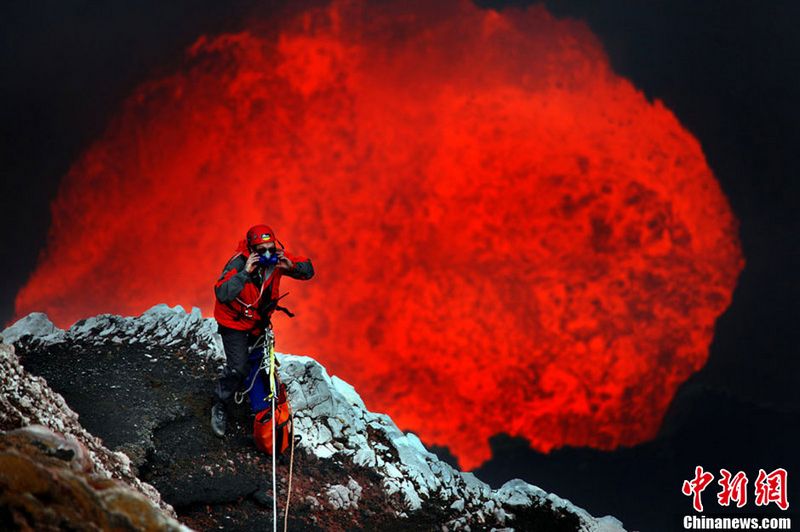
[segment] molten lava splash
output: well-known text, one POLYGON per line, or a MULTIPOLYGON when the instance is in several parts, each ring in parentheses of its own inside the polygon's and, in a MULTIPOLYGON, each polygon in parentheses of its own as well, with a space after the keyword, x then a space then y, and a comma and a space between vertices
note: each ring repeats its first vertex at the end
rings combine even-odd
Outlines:
POLYGON ((426 443, 449 446, 468 470, 489 458, 488 438, 499 431, 527 438, 539 451, 569 445, 610 449, 652 438, 677 387, 705 363, 715 320, 727 306, 743 261, 737 239, 737 225, 696 141, 658 100, 653 103, 611 70, 601 45, 582 22, 555 19, 541 7, 498 14, 465 2, 419 3, 416 10, 400 0, 369 5, 343 1, 284 20, 277 34, 259 30, 199 39, 190 49, 181 73, 141 85, 98 141, 72 167, 53 206, 53 226, 37 268, 16 299, 17 316, 41 309, 62 326, 101 312, 137 314, 159 302, 212 309, 212 285, 249 224, 269 223, 291 252, 310 255, 319 274, 310 282, 284 281, 296 320, 276 319, 279 350, 312 355, 357 388, 372 410, 388 412, 401 428, 417 432, 426 443))

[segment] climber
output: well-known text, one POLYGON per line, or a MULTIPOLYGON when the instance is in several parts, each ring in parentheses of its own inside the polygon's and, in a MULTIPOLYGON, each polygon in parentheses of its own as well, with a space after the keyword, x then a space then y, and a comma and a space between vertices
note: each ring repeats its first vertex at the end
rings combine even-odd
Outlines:
POLYGON ((225 433, 228 413, 235 392, 239 389, 248 373, 248 361, 249 349, 266 330, 271 328, 271 315, 276 309, 293 316, 288 310, 278 305, 280 280, 283 275, 306 281, 314 276, 314 270, 309 258, 289 254, 284 250, 271 228, 265 225, 256 225, 247 230, 246 239, 240 242, 235 255, 229 259, 215 285, 215 301, 214 314, 225 350, 226 363, 216 383, 214 404, 211 413, 211 424, 213 433, 221 438, 225 433), (280 249, 276 247, 276 242, 281 245, 280 249))

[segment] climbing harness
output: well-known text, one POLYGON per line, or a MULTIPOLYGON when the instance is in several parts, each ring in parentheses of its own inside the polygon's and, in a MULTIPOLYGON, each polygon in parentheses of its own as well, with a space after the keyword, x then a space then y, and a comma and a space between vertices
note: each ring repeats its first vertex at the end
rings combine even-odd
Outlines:
MULTIPOLYGON (((252 391, 254 387, 260 371, 269 372, 267 356, 262 356, 261 359, 258 370, 252 372, 252 377, 248 386, 244 391, 236 391, 234 394, 234 400, 237 405, 240 404, 244 401, 244 396, 252 391)), ((265 344, 267 336, 271 337, 273 343, 274 341, 273 333, 271 329, 268 329, 264 335, 260 336, 250 350, 254 350, 260 347, 266 348, 265 344)), ((263 351, 266 355, 266 350, 263 351)))

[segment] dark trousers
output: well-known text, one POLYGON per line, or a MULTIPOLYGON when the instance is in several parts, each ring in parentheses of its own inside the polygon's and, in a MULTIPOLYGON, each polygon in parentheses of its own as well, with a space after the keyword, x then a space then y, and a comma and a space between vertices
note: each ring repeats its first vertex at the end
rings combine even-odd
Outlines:
POLYGON ((218 331, 222 338, 226 357, 226 364, 216 382, 215 393, 216 399, 230 406, 232 402, 234 394, 242 385, 249 372, 248 359, 250 348, 256 341, 258 337, 250 334, 249 331, 242 331, 229 328, 218 324, 218 331))

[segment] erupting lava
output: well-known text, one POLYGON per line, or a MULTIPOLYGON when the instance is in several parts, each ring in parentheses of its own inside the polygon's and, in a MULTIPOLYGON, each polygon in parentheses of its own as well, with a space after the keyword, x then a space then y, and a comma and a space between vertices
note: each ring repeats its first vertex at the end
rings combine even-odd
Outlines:
POLYGON ((184 67, 173 76, 142 84, 106 130, 71 168, 52 207, 53 225, 39 265, 15 301, 17 316, 44 310, 62 327, 82 317, 103 312, 137 314, 159 302, 196 306, 211 315, 214 282, 249 224, 269 223, 290 251, 311 256, 318 274, 311 283, 283 282, 297 319, 277 318, 278 350, 312 355, 357 388, 371 410, 388 412, 402 429, 415 431, 427 443, 449 446, 467 470, 489 458, 488 438, 499 431, 527 438, 539 451, 570 444, 608 449, 653 437, 677 386, 705 363, 716 317, 728 306, 743 261, 737 238, 737 224, 696 140, 659 101, 650 103, 631 83, 613 73, 600 43, 581 21, 555 19, 541 6, 498 13, 456 0, 432 3, 335 1, 290 17, 273 32, 254 22, 252 31, 199 39, 188 51, 184 67))

